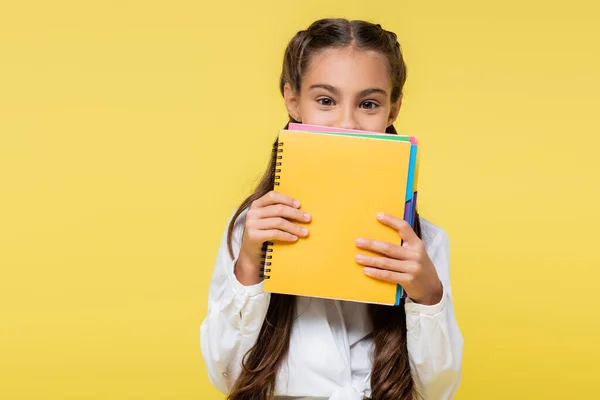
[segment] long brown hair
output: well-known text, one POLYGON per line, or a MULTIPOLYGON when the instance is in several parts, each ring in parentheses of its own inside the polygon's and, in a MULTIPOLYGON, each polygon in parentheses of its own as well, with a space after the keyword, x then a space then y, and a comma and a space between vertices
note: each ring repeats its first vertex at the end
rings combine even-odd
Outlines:
MULTIPOLYGON (((340 19, 323 19, 315 22, 307 29, 297 33, 286 48, 279 88, 283 96, 284 84, 289 83, 295 92, 299 94, 302 79, 313 55, 320 50, 333 47, 340 48, 350 46, 364 50, 375 50, 386 56, 392 82, 391 102, 399 100, 406 78, 406 68, 396 34, 385 30, 380 26, 365 21, 340 19)), ((242 400, 273 399, 277 372, 288 351, 296 304, 294 296, 272 293, 268 310, 256 343, 246 354, 242 362, 242 370, 227 400, 242 400)), ((405 312, 403 303, 398 307, 368 305, 373 324, 374 357, 371 375, 371 400, 397 399, 406 400, 419 397, 410 369, 407 345, 405 312)), ((273 189, 276 158, 277 141, 275 139, 269 165, 254 193, 244 200, 233 217, 228 230, 228 244, 230 254, 233 258, 232 238, 235 221, 253 202, 273 189)), ((420 219, 416 213, 415 232, 421 238, 420 219)), ((390 125, 385 132, 396 135, 395 126, 390 125)))

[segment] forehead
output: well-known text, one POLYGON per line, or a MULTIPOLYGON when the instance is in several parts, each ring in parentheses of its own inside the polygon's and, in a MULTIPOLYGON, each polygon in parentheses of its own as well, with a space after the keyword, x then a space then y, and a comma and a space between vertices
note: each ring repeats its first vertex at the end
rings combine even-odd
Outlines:
POLYGON ((387 59, 381 53, 370 50, 361 50, 351 47, 340 49, 332 48, 321 51, 313 55, 309 66, 303 78, 302 87, 307 89, 313 84, 319 83, 331 85, 345 91, 355 90, 360 91, 366 88, 379 87, 385 89, 389 89, 391 82, 387 59))

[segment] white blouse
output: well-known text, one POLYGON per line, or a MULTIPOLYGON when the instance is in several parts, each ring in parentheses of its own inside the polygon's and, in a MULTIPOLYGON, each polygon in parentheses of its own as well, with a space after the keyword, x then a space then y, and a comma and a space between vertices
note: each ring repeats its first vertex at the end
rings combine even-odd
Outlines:
MULTIPOLYGON (((370 376, 373 353, 372 326, 368 317, 366 304, 354 302, 304 297, 297 297, 297 315, 292 329, 288 356, 277 374, 275 395, 280 398, 347 400, 358 400, 371 395, 370 376)), ((243 286, 232 272, 240 250, 245 217, 245 211, 236 222, 233 238, 234 259, 229 258, 226 229, 222 239, 209 289, 208 313, 200 328, 200 345, 211 383, 226 395, 241 372, 241 360, 245 353, 255 344, 269 305, 270 294, 263 291, 264 282, 251 286, 243 286)), ((421 217, 422 238, 428 254, 435 266, 444 288, 442 300, 438 304, 429 306, 416 303, 407 298, 405 305, 407 330, 407 344, 411 369, 418 389, 426 400, 452 399, 460 382, 463 347, 463 339, 454 316, 449 275, 449 240, 445 231, 421 217)))

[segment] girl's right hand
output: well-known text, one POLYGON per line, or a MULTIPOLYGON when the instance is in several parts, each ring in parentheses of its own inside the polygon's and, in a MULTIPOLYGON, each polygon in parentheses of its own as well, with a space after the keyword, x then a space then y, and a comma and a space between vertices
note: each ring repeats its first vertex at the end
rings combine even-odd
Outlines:
POLYGON ((265 241, 295 242, 300 237, 307 237, 309 233, 308 229, 295 224, 289 221, 309 222, 312 216, 298 209, 300 205, 299 201, 276 191, 271 191, 252 203, 246 215, 245 226, 240 253, 234 271, 239 282, 247 286, 261 282, 260 272, 262 265, 262 246, 265 241))

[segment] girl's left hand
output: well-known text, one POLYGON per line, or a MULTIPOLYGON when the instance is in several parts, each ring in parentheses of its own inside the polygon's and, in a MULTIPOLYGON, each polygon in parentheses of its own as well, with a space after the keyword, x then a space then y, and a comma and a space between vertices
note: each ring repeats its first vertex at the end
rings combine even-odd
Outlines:
POLYGON ((357 238, 356 243, 358 247, 378 253, 383 256, 377 257, 365 255, 356 255, 356 261, 360 264, 365 266, 364 273, 371 277, 399 284, 404 288, 409 298, 418 303, 426 305, 434 305, 441 301, 443 290, 442 285, 435 268, 427 253, 423 242, 405 220, 386 214, 379 213, 376 218, 381 222, 397 231, 403 241, 402 245, 361 238, 357 238))

